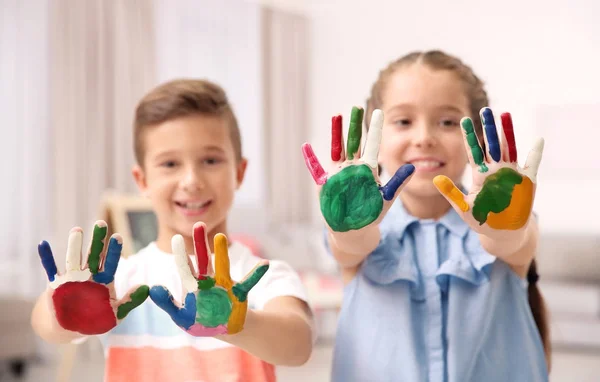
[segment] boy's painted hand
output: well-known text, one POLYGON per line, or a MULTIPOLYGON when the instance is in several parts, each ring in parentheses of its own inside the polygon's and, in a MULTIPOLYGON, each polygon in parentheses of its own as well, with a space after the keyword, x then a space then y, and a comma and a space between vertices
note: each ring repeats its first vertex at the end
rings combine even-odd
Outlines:
POLYGON ((352 111, 346 148, 344 150, 342 131, 342 115, 332 117, 331 159, 333 164, 328 174, 320 164, 310 144, 306 143, 301 147, 306 164, 319 189, 320 208, 327 224, 333 232, 346 232, 360 229, 377 224, 382 220, 403 187, 414 172, 414 165, 408 164, 401 166, 385 186, 381 185, 378 173, 378 156, 383 126, 383 114, 381 110, 375 110, 372 115, 364 152, 361 158, 360 151, 363 116, 363 109, 354 106, 352 111))
POLYGON ((440 175, 434 178, 434 183, 438 189, 473 230, 486 236, 510 240, 510 236, 522 235, 531 215, 536 189, 536 177, 542 157, 544 142, 542 138, 538 139, 529 154, 523 169, 517 164, 517 153, 511 116, 508 112, 501 115, 502 127, 504 139, 500 142, 492 110, 484 107, 481 112, 487 152, 483 152, 475 133, 471 118, 463 118, 461 123, 465 144, 473 174, 473 185, 468 195, 464 195, 449 178, 440 175))
POLYGON ((121 300, 117 300, 114 287, 114 277, 120 257, 122 248, 122 239, 118 234, 114 234, 109 241, 108 248, 105 252, 107 226, 104 221, 97 221, 95 225, 86 263, 82 268, 82 243, 83 233, 81 229, 76 227, 70 231, 66 257, 66 272, 62 274, 58 272, 52 251, 48 242, 42 241, 37 248, 43 266, 48 276, 51 300, 57 322, 64 329, 86 335, 93 335, 106 333, 118 324, 132 310, 144 302, 148 296, 149 290, 148 286, 141 286, 134 288, 121 300))
POLYGON ((269 268, 269 261, 261 261, 240 283, 234 283, 230 276, 230 265, 228 253, 228 244, 226 236, 222 234, 217 234, 214 239, 215 259, 215 272, 212 271, 205 223, 195 223, 193 236, 195 254, 198 262, 198 272, 195 271, 185 248, 185 243, 182 235, 175 235, 172 239, 172 250, 176 260, 184 290, 184 304, 180 305, 174 299, 171 293, 164 286, 155 286, 150 289, 150 297, 160 308, 167 312, 175 323, 188 333, 194 336, 214 336, 224 334, 234 334, 239 332, 243 329, 248 305, 247 297, 249 292, 259 281, 269 268))

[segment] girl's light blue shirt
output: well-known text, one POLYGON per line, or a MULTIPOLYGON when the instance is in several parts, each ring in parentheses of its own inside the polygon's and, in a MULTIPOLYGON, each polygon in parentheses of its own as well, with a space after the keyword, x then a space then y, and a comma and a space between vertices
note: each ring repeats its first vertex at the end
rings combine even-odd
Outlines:
POLYGON ((332 373, 332 382, 375 381, 442 382, 548 382, 548 375, 542 342, 528 303, 526 282, 513 272, 507 264, 491 255, 482 248, 478 237, 452 208, 441 220, 420 220, 408 214, 398 198, 381 224, 381 241, 375 251, 366 258, 356 276, 346 287, 337 331, 332 373))

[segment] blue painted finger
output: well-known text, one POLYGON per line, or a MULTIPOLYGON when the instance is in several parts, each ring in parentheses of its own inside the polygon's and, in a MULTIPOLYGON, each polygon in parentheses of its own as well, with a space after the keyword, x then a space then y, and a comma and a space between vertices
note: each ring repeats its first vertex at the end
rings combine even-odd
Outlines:
POLYGON ((183 308, 178 307, 175 303, 172 295, 164 286, 153 286, 150 290, 150 297, 156 305, 167 313, 178 326, 187 330, 194 324, 196 313, 196 299, 194 293, 188 293, 185 298, 185 303, 183 308))
POLYGON ((38 252, 43 266, 46 272, 48 278, 50 282, 54 281, 57 274, 57 268, 50 245, 47 241, 42 241, 38 247, 38 252))
POLYGON ((491 109, 486 107, 481 110, 481 118, 483 126, 487 140, 488 146, 488 151, 491 157, 494 161, 499 162, 501 158, 501 150, 496 126, 493 114, 491 109))
POLYGON ((405 164, 399 168, 389 181, 381 188, 384 200, 388 201, 392 200, 398 189, 414 171, 415 169, 414 165, 410 164, 405 164))
POLYGON ((115 237, 111 237, 110 239, 106 257, 104 263, 104 270, 101 272, 93 275, 93 280, 98 283, 109 284, 114 281, 114 278, 118 265, 122 249, 122 244, 115 237))

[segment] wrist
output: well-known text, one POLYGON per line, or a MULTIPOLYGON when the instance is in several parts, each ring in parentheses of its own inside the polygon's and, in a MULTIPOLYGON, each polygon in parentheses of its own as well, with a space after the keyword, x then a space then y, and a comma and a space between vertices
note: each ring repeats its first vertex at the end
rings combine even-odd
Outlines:
POLYGON ((479 234, 481 245, 489 253, 497 257, 504 257, 517 252, 525 246, 530 235, 532 226, 530 217, 525 225, 521 228, 517 230, 506 230, 498 231, 494 230, 492 233, 484 234, 479 234))

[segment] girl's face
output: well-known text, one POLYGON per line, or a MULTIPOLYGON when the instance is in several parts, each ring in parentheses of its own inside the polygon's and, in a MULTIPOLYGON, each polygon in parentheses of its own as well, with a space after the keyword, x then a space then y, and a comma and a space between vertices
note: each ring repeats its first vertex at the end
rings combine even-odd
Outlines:
POLYGON ((414 64, 400 68, 390 76, 382 95, 383 102, 384 124, 379 159, 385 171, 391 175, 404 164, 411 163, 415 166, 415 173, 402 192, 418 198, 423 197, 442 196, 433 184, 433 178, 437 175, 444 175, 452 179, 458 186, 468 161, 464 146, 460 123, 461 117, 470 116, 469 105, 462 83, 453 72, 445 70, 433 70, 422 64, 414 64))

